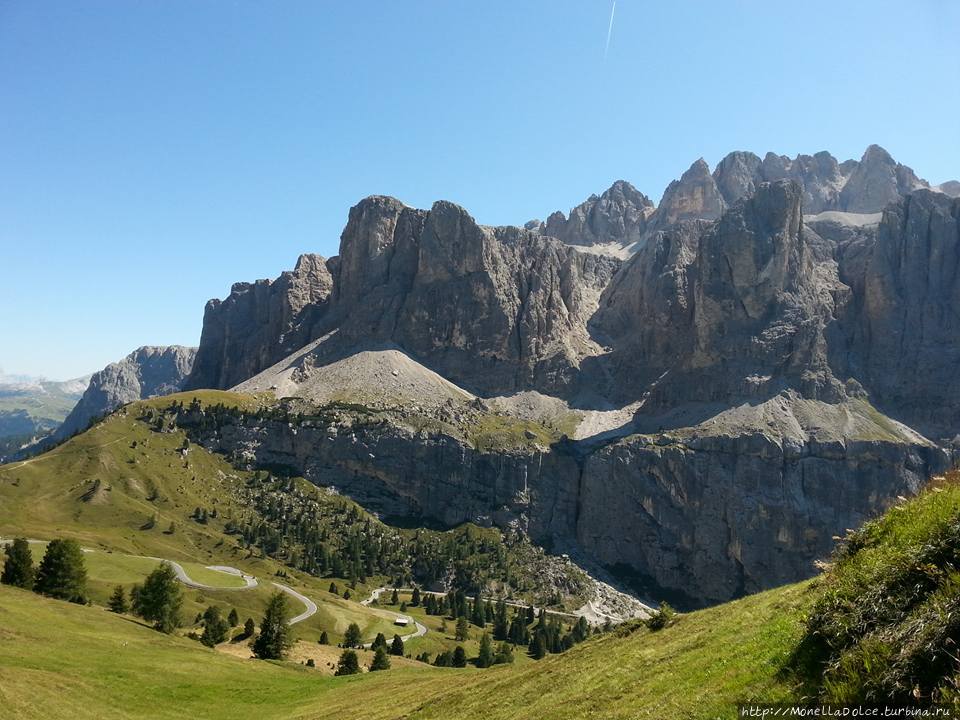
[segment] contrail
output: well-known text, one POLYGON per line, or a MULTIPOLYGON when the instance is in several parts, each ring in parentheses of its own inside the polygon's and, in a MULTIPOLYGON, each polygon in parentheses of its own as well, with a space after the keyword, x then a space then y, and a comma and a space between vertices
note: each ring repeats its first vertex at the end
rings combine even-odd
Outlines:
POLYGON ((605 48, 604 57, 604 61, 606 61, 610 45, 616 5, 616 0, 614 0, 612 5, 609 24, 608 31, 605 48))

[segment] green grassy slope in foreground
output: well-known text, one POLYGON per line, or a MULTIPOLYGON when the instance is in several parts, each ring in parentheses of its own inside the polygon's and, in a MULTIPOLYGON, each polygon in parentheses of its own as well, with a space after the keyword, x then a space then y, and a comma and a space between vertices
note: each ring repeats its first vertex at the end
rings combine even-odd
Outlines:
POLYGON ((237 659, 202 647, 195 641, 163 635, 97 607, 84 607, 47 599, 0 585, 0 705, 3 718, 102 717, 199 718, 314 718, 360 714, 367 718, 543 718, 734 717, 734 704, 743 698, 784 699, 792 689, 776 677, 801 629, 798 616, 810 593, 803 583, 677 618, 676 624, 656 633, 637 627, 596 637, 564 654, 513 667, 478 669, 399 668, 347 678, 330 678, 296 664, 237 659))
POLYGON ((960 473, 953 472, 934 480, 923 494, 909 502, 905 502, 843 539, 818 584, 819 596, 810 613, 805 636, 791 663, 807 681, 807 692, 827 702, 846 704, 884 702, 906 703, 957 702, 960 698, 960 509, 960 473))

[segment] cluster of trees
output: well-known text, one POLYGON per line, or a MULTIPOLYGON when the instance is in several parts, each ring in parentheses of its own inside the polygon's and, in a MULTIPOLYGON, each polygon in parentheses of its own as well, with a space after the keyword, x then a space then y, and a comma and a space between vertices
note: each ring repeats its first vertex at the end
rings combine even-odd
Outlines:
MULTIPOLYGON (((548 653, 560 653, 590 637, 591 630, 585 618, 581 617, 573 625, 565 626, 560 617, 541 608, 538 614, 532 606, 513 608, 512 616, 504 599, 494 603, 476 596, 471 598, 459 590, 443 595, 432 593, 422 593, 415 588, 411 596, 411 605, 422 604, 427 614, 441 615, 455 621, 454 637, 458 641, 469 640, 471 624, 483 630, 489 626, 491 631, 483 633, 477 665, 483 667, 513 660, 513 646, 527 646, 529 654, 538 660, 548 653), (500 643, 494 651, 493 644, 495 640, 500 643)), ((389 603, 396 604, 399 600, 399 593, 394 589, 389 603)))
POLYGON ((402 639, 398 634, 394 634, 392 641, 388 647, 384 633, 378 633, 370 648, 373 652, 379 648, 383 648, 384 652, 388 652, 391 655, 402 657, 404 654, 404 643, 402 639))
POLYGON ((46 596, 85 605, 88 601, 86 591, 87 574, 82 550, 76 541, 67 539, 56 539, 48 543, 45 553, 38 567, 34 567, 33 558, 27 538, 15 538, 6 550, 6 556, 0 582, 36 592, 46 596))

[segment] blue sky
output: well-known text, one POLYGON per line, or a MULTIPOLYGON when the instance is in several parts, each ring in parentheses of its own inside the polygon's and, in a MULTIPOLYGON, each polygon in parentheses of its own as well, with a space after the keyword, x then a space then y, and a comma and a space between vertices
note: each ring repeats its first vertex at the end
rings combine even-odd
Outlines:
POLYGON ((232 282, 275 276, 305 251, 334 255, 349 207, 368 194, 390 194, 419 207, 441 198, 459 202, 484 224, 518 223, 570 207, 622 177, 657 200, 666 184, 702 155, 712 165, 733 148, 789 154, 827 149, 843 160, 878 142, 932 183, 960 177, 960 3, 949 0, 905 2, 618 2, 608 55, 604 51, 612 2, 601 0, 525 2, 285 2, 166 0, 0 1, 0 368, 61 379, 92 371, 144 344, 198 343, 205 300, 226 295, 232 282))

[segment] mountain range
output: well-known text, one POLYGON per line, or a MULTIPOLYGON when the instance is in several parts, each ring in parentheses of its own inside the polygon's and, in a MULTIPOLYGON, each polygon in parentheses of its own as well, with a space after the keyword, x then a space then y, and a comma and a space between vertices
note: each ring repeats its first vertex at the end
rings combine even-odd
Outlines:
POLYGON ((808 576, 844 530, 872 517, 949 465, 955 454, 960 407, 960 183, 932 186, 874 144, 859 161, 839 161, 826 152, 795 157, 733 152, 712 169, 700 159, 666 189, 658 206, 624 180, 570 210, 520 227, 479 225, 464 208, 444 200, 419 210, 390 197, 370 196, 351 208, 336 257, 307 254, 277 279, 235 284, 227 298, 207 303, 199 348, 144 348, 94 376, 83 398, 57 433, 63 438, 127 401, 181 389, 229 389, 271 397, 304 417, 320 407, 338 407, 339 421, 295 423, 267 416, 198 431, 199 442, 252 466, 286 467, 318 484, 334 486, 382 515, 448 525, 468 521, 521 529, 543 546, 613 572, 647 596, 669 598, 683 605, 709 604, 808 576))

